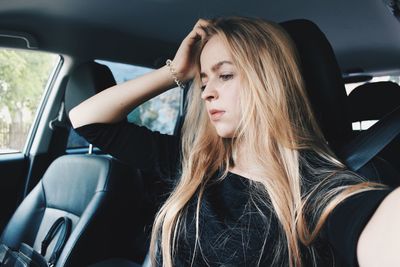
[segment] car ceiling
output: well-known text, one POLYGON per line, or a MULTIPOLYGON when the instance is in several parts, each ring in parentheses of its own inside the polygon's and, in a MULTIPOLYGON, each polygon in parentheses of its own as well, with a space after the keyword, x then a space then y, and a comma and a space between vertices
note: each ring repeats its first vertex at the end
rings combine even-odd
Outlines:
POLYGON ((308 19, 316 23, 327 36, 333 47, 343 73, 363 70, 367 73, 387 72, 391 71, 396 72, 400 70, 400 24, 382 0, 331 0, 327 1, 315 0, 204 0, 200 1, 184 0, 39 0, 32 1, 19 0, 0 0, 0 30, 26 32, 36 37, 39 49, 78 57, 84 60, 95 58, 153 66, 161 65, 167 57, 172 57, 180 42, 190 30, 199 17, 207 18, 224 15, 232 15, 255 16, 278 22, 301 18, 308 19))

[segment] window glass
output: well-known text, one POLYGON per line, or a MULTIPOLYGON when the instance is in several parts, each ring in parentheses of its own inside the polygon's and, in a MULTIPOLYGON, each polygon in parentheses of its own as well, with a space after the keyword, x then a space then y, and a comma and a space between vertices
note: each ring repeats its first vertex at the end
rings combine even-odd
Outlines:
POLYGON ((42 52, 0 48, 0 153, 10 153, 22 151, 28 136, 29 131, 33 121, 48 80, 52 71, 59 60, 59 56, 42 52))
MULTIPOLYGON (((128 114, 128 121, 144 126, 152 130, 167 134, 173 134, 178 114, 180 101, 179 102, 180 94, 180 88, 174 88, 163 93, 145 102, 128 114)), ((130 80, 145 74, 153 70, 149 68, 138 66, 102 61, 97 61, 98 63, 106 65, 110 68, 116 80, 117 84, 130 80)))
MULTIPOLYGON (((180 96, 181 90, 178 88, 173 88, 145 102, 136 108, 127 115, 128 121, 148 128, 153 131, 158 131, 162 133, 171 135, 173 134, 175 125, 178 117, 180 101, 180 96)), ((117 84, 119 84, 143 75, 153 70, 153 69, 144 67, 119 63, 100 60, 96 60, 96 62, 108 66, 113 74, 117 84)), ((88 146, 88 143, 71 129, 71 132, 68 143, 68 148, 75 148, 88 146)))
POLYGON ((395 83, 400 84, 400 76, 378 76, 371 79, 371 80, 367 82, 351 83, 345 84, 345 89, 348 96, 351 92, 352 91, 359 86, 366 83, 376 82, 383 81, 390 81, 395 83))
MULTIPOLYGON (((377 76, 367 82, 353 83, 345 84, 346 92, 348 96, 355 88, 356 88, 366 83, 371 83, 385 81, 389 81, 393 82, 397 84, 400 84, 400 76, 377 76)), ((364 121, 360 121, 352 122, 352 127, 353 131, 361 131, 366 130, 379 121, 375 120, 366 120, 364 121)), ((369 108, 373 109, 373 106, 369 108)))
POLYGON ((355 131, 361 131, 366 130, 372 126, 379 121, 375 120, 365 120, 367 121, 352 122, 352 130, 355 131))

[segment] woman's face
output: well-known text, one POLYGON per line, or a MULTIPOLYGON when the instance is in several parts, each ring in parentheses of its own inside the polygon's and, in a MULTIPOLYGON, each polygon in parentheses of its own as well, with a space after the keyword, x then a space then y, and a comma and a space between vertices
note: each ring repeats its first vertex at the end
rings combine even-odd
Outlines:
POLYGON ((200 56, 201 74, 202 92, 201 97, 205 102, 206 108, 210 119, 220 137, 227 138, 233 137, 234 132, 238 125, 241 118, 241 112, 239 98, 239 92, 242 88, 242 84, 237 70, 233 63, 230 53, 218 36, 213 36, 208 40, 203 49, 200 56))

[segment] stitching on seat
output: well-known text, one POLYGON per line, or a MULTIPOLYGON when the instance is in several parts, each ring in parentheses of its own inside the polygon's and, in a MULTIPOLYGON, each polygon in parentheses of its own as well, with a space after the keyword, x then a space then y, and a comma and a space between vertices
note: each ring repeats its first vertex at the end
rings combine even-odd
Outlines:
POLYGON ((44 203, 45 203, 44 207, 47 207, 47 199, 44 185, 43 180, 42 178, 40 181, 42 189, 42 193, 44 198, 44 203))
POLYGON ((51 209, 65 212, 69 214, 71 214, 79 218, 79 220, 82 214, 80 215, 77 214, 73 212, 59 208, 52 207, 48 206, 46 206, 47 209, 51 209))

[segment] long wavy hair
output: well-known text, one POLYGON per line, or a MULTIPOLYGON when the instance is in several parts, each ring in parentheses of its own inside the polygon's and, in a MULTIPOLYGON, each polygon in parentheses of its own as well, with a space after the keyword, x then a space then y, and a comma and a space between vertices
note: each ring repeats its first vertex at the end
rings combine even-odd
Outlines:
POLYGON ((379 185, 367 182, 361 177, 347 170, 330 149, 318 125, 307 96, 299 68, 297 55, 293 44, 287 33, 277 24, 259 19, 239 17, 210 19, 210 24, 204 28, 208 37, 217 36, 222 40, 230 52, 235 66, 243 82, 243 88, 240 92, 240 107, 243 115, 235 132, 235 138, 220 138, 208 117, 204 101, 201 101, 200 77, 198 73, 189 92, 187 100, 187 114, 182 129, 182 165, 179 181, 171 194, 156 216, 151 239, 151 252, 153 265, 157 262, 156 253, 162 253, 162 266, 173 266, 178 236, 185 227, 185 210, 189 202, 197 194, 196 223, 196 241, 193 245, 195 252, 201 246, 199 238, 199 217, 200 203, 207 183, 214 174, 220 172, 220 179, 224 179, 229 170, 235 163, 232 155, 239 143, 246 148, 249 159, 258 168, 251 171, 257 174, 257 181, 250 181, 250 197, 270 207, 272 213, 279 222, 280 237, 274 248, 275 259, 286 262, 290 266, 302 266, 303 258, 301 246, 306 246, 311 253, 317 253, 312 245, 331 211, 343 200, 355 194, 378 187, 379 185))

